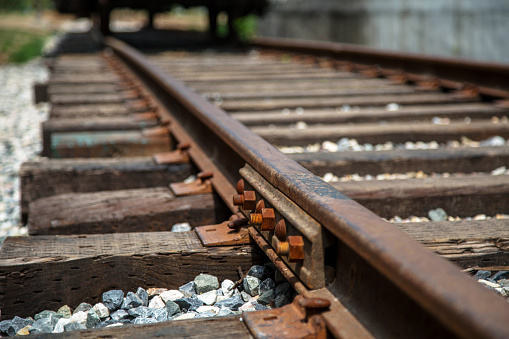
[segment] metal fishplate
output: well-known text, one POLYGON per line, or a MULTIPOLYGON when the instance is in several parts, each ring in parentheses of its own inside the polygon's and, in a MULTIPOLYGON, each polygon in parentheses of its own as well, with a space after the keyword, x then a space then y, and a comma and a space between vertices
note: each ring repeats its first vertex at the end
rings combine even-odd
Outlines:
POLYGON ((274 249, 278 255, 304 284, 311 289, 326 287, 328 272, 325 268, 325 248, 329 245, 328 241, 334 237, 327 237, 324 228, 303 210, 261 176, 250 166, 246 164, 239 172, 243 178, 237 186, 237 194, 234 198, 234 204, 239 206, 242 212, 250 220, 250 226, 254 226, 274 249))

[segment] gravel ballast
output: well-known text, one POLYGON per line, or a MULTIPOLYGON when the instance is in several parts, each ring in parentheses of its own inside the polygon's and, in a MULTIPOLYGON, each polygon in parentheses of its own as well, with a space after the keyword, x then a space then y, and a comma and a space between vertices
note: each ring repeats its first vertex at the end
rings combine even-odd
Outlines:
POLYGON ((128 291, 112 290, 103 293, 101 302, 94 305, 80 303, 73 311, 68 305, 64 305, 56 311, 45 310, 27 318, 15 317, 9 320, 0 321, 0 334, 10 336, 25 334, 60 333, 83 329, 119 326, 130 324, 146 324, 177 320, 232 315, 239 315, 245 312, 270 309, 276 307, 281 307, 291 302, 296 294, 288 282, 275 283, 276 273, 275 267, 271 264, 257 265, 251 268, 244 279, 243 283, 236 283, 227 279, 219 283, 216 277, 202 273, 192 281, 182 286, 177 290, 169 290, 165 288, 151 288, 147 290, 140 287, 136 293, 128 291), (202 293, 196 291, 196 286, 201 289, 202 293), (259 288, 251 288, 253 283, 259 288), (243 300, 244 293, 248 300, 243 300), (265 278, 260 283, 260 278, 265 278))
POLYGON ((46 104, 34 105, 32 97, 33 93, 32 89, 34 82, 45 82, 48 77, 48 72, 41 59, 37 59, 25 64, 19 65, 11 64, 0 66, 0 110, 0 154, 1 158, 0 167, 0 239, 6 236, 26 235, 26 227, 20 224, 20 208, 19 169, 22 162, 36 158, 41 150, 40 123, 46 120, 50 105, 46 104))

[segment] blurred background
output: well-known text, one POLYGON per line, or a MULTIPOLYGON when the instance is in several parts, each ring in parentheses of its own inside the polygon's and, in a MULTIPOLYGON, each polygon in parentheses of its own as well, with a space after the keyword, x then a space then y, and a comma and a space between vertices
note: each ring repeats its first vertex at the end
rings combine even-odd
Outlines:
POLYGON ((233 29, 238 39, 245 40, 254 36, 279 37, 358 44, 378 48, 434 55, 457 57, 509 64, 509 0, 294 0, 174 0, 170 1, 158 0, 0 0, 0 62, 25 60, 23 55, 29 55, 38 50, 46 37, 60 29, 90 29, 92 22, 90 12, 105 4, 110 7, 107 11, 109 29, 114 32, 127 32, 150 28, 161 30, 174 29, 207 32, 211 18, 215 21, 216 28, 213 33, 220 38, 228 37, 233 29), (79 15, 59 14, 55 9, 79 15), (231 9, 232 4, 242 9, 236 11, 231 9))

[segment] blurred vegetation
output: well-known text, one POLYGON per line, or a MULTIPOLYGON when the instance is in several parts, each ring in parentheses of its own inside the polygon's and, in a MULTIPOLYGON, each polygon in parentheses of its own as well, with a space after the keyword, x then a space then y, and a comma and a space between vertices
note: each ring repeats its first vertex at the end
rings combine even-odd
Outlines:
POLYGON ((47 33, 32 31, 9 29, 0 29, 0 53, 7 62, 20 63, 26 62, 33 58, 41 55, 41 51, 47 37, 47 33))
POLYGON ((52 0, 0 0, 0 12, 24 12, 52 8, 53 4, 52 0))
MULTIPOLYGON (((257 16, 252 14, 239 18, 235 20, 233 26, 237 33, 239 40, 244 41, 248 41, 254 37, 256 33, 257 23, 257 16)), ((221 18, 221 16, 218 20, 218 37, 228 37, 228 28, 226 18, 221 18)))

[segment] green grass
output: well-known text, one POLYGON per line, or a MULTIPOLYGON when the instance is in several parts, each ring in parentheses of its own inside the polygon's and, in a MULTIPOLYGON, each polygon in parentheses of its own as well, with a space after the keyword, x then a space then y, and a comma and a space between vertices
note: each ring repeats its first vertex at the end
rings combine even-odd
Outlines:
POLYGON ((16 29, 0 29, 0 51, 1 59, 13 63, 23 63, 41 55, 41 51, 45 41, 48 36, 46 32, 15 30, 16 29))

